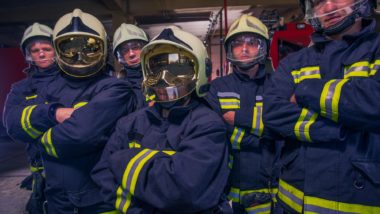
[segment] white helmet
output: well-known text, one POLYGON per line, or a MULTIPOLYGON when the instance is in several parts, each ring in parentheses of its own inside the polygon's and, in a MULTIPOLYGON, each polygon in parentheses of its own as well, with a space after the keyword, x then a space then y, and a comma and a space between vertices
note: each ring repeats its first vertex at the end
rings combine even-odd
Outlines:
POLYGON ((176 27, 166 27, 164 30, 142 49, 141 56, 141 62, 144 79, 143 83, 147 96, 154 97, 154 101, 159 102, 169 102, 178 100, 187 96, 195 90, 199 97, 204 96, 208 90, 208 78, 211 73, 211 64, 205 47, 200 39, 193 35, 176 27))
POLYGON ((52 45, 52 36, 53 30, 49 27, 45 25, 36 22, 28 27, 24 32, 20 45, 22 52, 24 55, 26 59, 26 61, 31 62, 32 60, 29 50, 28 50, 30 45, 34 42, 38 41, 48 43, 52 45))
MULTIPOLYGON (((119 28, 117 28, 114 34, 113 41, 113 52, 115 56, 121 64, 126 65, 127 65, 124 58, 124 54, 130 49, 134 50, 137 49, 141 50, 149 41, 149 40, 145 32, 140 28, 136 26, 131 24, 128 24, 122 23, 119 28), (129 46, 125 48, 122 47, 125 46, 129 46)), ((140 61, 139 59, 137 64, 136 62, 136 67, 140 65, 140 61)), ((135 56, 139 58, 141 57, 139 56, 135 56)), ((133 65, 129 67, 134 67, 133 65)))
POLYGON ((58 64, 63 71, 70 76, 80 78, 88 77, 96 74, 103 69, 106 64, 107 50, 107 36, 103 25, 97 18, 90 14, 82 12, 80 9, 74 9, 74 11, 63 16, 58 20, 54 28, 53 35, 53 39, 57 57, 58 64))

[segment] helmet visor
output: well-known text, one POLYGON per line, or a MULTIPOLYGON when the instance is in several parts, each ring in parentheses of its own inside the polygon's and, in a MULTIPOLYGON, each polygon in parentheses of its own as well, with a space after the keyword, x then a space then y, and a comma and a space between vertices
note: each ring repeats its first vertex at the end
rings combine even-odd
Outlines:
POLYGON ((147 54, 144 69, 144 84, 149 94, 154 94, 156 98, 156 101, 160 102, 173 101, 181 98, 192 92, 195 88, 196 79, 198 67, 198 64, 195 56, 187 51, 168 45, 158 45, 157 51, 153 50, 147 54))
POLYGON ((103 41, 100 39, 95 37, 87 36, 75 35, 77 36, 73 36, 63 37, 56 41, 57 53, 60 60, 67 64, 69 64, 73 67, 86 67, 97 63, 102 60, 104 53, 104 48, 103 41))
POLYGON ((237 63, 241 64, 250 63, 263 59, 266 55, 267 49, 267 44, 265 40, 251 33, 241 34, 231 38, 231 41, 227 45, 227 59, 233 63, 237 63))
POLYGON ((332 26, 338 23, 354 12, 354 11, 359 9, 359 5, 368 0, 356 0, 352 1, 342 0, 305 0, 305 19, 310 22, 313 19, 319 19, 322 28, 327 28, 332 26))

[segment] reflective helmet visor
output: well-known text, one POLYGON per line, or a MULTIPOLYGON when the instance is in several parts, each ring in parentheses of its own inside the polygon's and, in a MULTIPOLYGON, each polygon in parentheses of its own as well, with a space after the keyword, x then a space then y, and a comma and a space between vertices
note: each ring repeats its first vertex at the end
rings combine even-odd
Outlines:
MULTIPOLYGON (((151 55, 147 53, 144 69, 145 74, 144 81, 144 85, 149 96, 155 95, 154 96, 157 102, 167 102, 177 100, 191 93, 195 89, 198 64, 195 56, 186 50, 180 49, 170 45, 157 45, 156 48, 163 50, 163 52, 159 51, 151 55)), ((156 51, 153 50, 151 53, 156 51)))

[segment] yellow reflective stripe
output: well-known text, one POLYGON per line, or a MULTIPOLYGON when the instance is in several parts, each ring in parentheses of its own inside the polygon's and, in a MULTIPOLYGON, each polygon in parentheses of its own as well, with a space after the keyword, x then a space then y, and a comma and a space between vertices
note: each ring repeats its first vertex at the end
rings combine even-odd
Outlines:
POLYGON ((157 97, 156 96, 155 94, 149 95, 147 94, 145 95, 146 101, 155 101, 153 100, 157 97))
POLYGON ((296 136, 297 139, 301 141, 305 141, 312 142, 312 140, 310 136, 310 127, 315 121, 318 115, 317 113, 314 113, 305 108, 303 108, 301 112, 300 116, 296 123, 294 128, 294 132, 296 136))
POLYGON ((114 211, 101 212, 100 214, 119 214, 120 212, 116 210, 112 210, 114 211))
POLYGON ((116 193, 116 198, 115 207, 124 213, 126 213, 131 203, 132 195, 128 190, 122 190, 124 189, 120 186, 119 186, 116 193))
POLYGON ((370 71, 370 76, 374 76, 380 68, 380 60, 376 60, 375 62, 370 65, 371 70, 370 71))
MULTIPOLYGON (((122 186, 123 192, 127 191, 128 196, 125 204, 120 203, 117 207, 125 213, 129 207, 131 198, 134 194, 138 176, 139 176, 140 172, 147 161, 153 157, 159 151, 156 151, 148 149, 145 149, 140 152, 133 158, 131 160, 128 164, 126 169, 124 172, 122 180, 122 186), (122 205, 122 207, 119 206, 122 205)), ((120 201, 122 202, 122 198, 120 201)))
POLYGON ((35 95, 27 96, 24 98, 27 100, 34 99, 38 97, 38 96, 36 93, 35 95))
POLYGON ((299 70, 293 70, 291 73, 293 77, 295 84, 299 84, 302 80, 307 79, 319 79, 321 78, 319 69, 320 70, 319 66, 309 66, 311 67, 306 67, 302 68, 299 70))
POLYGON ((378 206, 372 206, 357 204, 353 204, 334 201, 324 199, 315 197, 307 196, 306 195, 304 199, 305 205, 305 213, 340 213, 338 212, 346 213, 380 213, 380 207, 378 206), (318 211, 322 211, 323 212, 318 212, 318 211), (335 212, 330 212, 333 211, 335 212))
POLYGON ((234 159, 233 155, 229 155, 229 157, 228 168, 231 169, 233 168, 233 163, 234 159))
POLYGON ((38 167, 30 166, 30 171, 33 172, 39 172, 44 170, 44 167, 38 167))
POLYGON ((270 214, 271 212, 271 203, 264 203, 266 204, 262 204, 251 207, 245 208, 245 211, 249 214, 270 214))
POLYGON ((28 135, 34 139, 41 135, 43 133, 39 131, 32 127, 30 120, 31 115, 33 110, 38 106, 36 105, 31 105, 33 106, 28 106, 24 108, 22 113, 21 120, 21 124, 22 128, 28 135))
POLYGON ((240 100, 235 98, 219 98, 219 102, 221 107, 221 109, 239 109, 240 107, 240 100))
POLYGON ((240 145, 243 137, 245 133, 245 130, 237 127, 234 127, 233 133, 230 138, 230 142, 231 142, 233 150, 234 149, 240 149, 240 145))
POLYGON ((262 119, 263 102, 257 102, 253 110, 253 117, 251 133, 256 135, 260 137, 262 134, 264 127, 262 119))
POLYGON ((175 154, 176 152, 177 151, 167 150, 163 150, 162 152, 171 156, 175 154))
POLYGON ((129 148, 141 148, 141 146, 137 141, 133 140, 134 141, 129 142, 129 148))
POLYGON ((77 109, 86 105, 87 104, 89 103, 87 102, 79 102, 72 107, 75 109, 77 109))
POLYGON ((230 191, 227 198, 233 202, 238 203, 240 202, 240 190, 237 188, 235 188, 231 187, 230 191))
POLYGON ((51 135, 52 128, 51 128, 46 132, 45 132, 41 139, 41 142, 45 148, 46 151, 48 155, 58 158, 58 156, 56 152, 55 148, 52 142, 51 135))
POLYGON ((338 109, 339 111, 338 106, 340 98, 342 86, 348 81, 350 81, 348 79, 340 80, 335 79, 328 81, 325 85, 322 91, 322 93, 320 99, 321 115, 325 117, 329 118, 336 122, 338 121, 338 113, 339 115, 338 109))
POLYGON ((304 193, 296 188, 288 184, 284 181, 281 178, 279 182, 279 187, 278 196, 283 202, 293 209, 299 213, 301 213, 302 212, 303 204, 304 193))

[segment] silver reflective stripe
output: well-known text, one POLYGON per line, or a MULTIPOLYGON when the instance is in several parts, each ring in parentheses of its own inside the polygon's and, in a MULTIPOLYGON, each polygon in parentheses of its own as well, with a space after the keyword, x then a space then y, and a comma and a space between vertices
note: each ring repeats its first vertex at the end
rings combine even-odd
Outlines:
POLYGON ((230 98, 232 97, 240 99, 240 95, 234 92, 217 92, 217 96, 220 97, 226 98, 230 98))
POLYGON ((327 118, 331 118, 333 117, 332 113, 333 105, 332 107, 333 98, 336 87, 339 82, 340 81, 336 81, 332 82, 328 89, 328 93, 325 99, 326 115, 327 118))
POLYGON ((52 146, 47 142, 49 142, 48 139, 49 141, 48 136, 48 132, 50 131, 45 132, 45 133, 42 138, 42 140, 41 140, 45 147, 45 150, 46 148, 48 154, 52 156, 53 155, 53 151, 52 146))
POLYGON ((132 178, 135 173, 135 171, 137 167, 144 158, 146 157, 150 154, 154 152, 154 150, 148 150, 148 151, 138 158, 133 164, 133 166, 132 166, 128 175, 127 182, 125 188, 126 186, 126 189, 130 190, 131 186, 132 178))
POLYGON ((220 102, 221 105, 224 106, 236 105, 239 106, 240 104, 240 102, 220 102))
POLYGON ((311 76, 309 75, 319 74, 320 73, 319 70, 313 70, 311 71, 300 72, 299 74, 299 78, 301 78, 305 76, 311 76))
POLYGON ((310 121, 312 116, 313 116, 313 112, 312 112, 309 110, 306 114, 306 115, 299 128, 300 138, 301 136, 302 141, 308 141, 307 137, 306 137, 305 133, 309 132, 309 130, 306 130, 305 127, 310 121))
POLYGON ((254 131, 253 133, 257 136, 260 136, 260 129, 262 114, 262 106, 256 106, 257 110, 256 122, 255 126, 254 131))
POLYGON ((304 212, 320 213, 327 214, 354 214, 354 212, 346 212, 335 210, 333 210, 317 206, 308 204, 305 204, 304 209, 305 209, 304 212))
POLYGON ((280 193, 287 197, 292 201, 302 207, 303 205, 303 201, 292 194, 285 189, 280 185, 279 188, 279 193, 280 193))
POLYGON ((265 207, 261 208, 252 210, 248 210, 247 213, 250 214, 263 213, 263 212, 267 213, 271 211, 271 207, 269 203, 267 207, 265 207))
POLYGON ((257 95, 256 98, 256 102, 263 101, 263 97, 261 95, 257 95))
POLYGON ((119 209, 122 210, 123 210, 124 207, 127 202, 128 196, 131 197, 132 197, 131 194, 128 189, 123 189, 122 191, 122 195, 120 204, 119 209))

